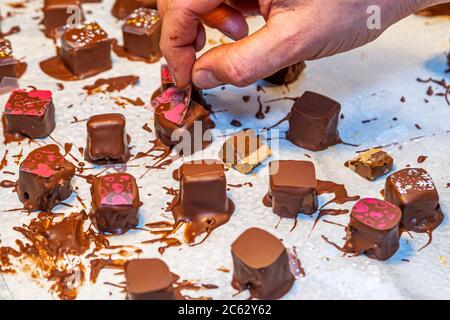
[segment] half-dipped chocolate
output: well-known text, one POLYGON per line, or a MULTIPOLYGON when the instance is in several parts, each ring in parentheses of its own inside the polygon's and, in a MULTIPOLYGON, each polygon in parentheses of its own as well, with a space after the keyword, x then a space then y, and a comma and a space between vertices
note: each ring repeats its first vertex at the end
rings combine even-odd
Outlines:
POLYGON ((130 159, 129 142, 129 138, 126 132, 126 119, 122 114, 114 113, 109 114, 101 114, 90 117, 87 122, 87 145, 85 149, 85 158, 88 162, 102 164, 126 163, 130 159))
POLYGON ((90 213, 90 217, 92 222, 99 232, 103 233, 118 234, 122 234, 137 226, 139 221, 139 217, 138 212, 141 205, 139 194, 139 190, 137 186, 135 178, 131 175, 126 173, 113 173, 97 177, 93 177, 91 189, 92 203, 92 208, 90 213))
POLYGON ((317 210, 318 204, 316 188, 317 184, 316 174, 314 164, 308 161, 284 160, 279 160, 270 162, 269 167, 270 181, 269 190, 263 200, 264 205, 272 208, 273 212, 281 217, 288 218, 296 218, 298 214, 313 215, 317 210))
POLYGON ((47 90, 40 90, 33 88, 27 89, 17 89, 12 92, 5 106, 4 114, 5 120, 5 131, 12 135, 19 135, 31 138, 45 138, 53 131, 56 125, 55 120, 55 109, 52 98, 52 92, 47 90))
POLYGON ((75 173, 75 166, 64 158, 57 145, 51 144, 39 148, 32 151, 19 166, 19 178, 17 184, 17 192, 20 201, 24 204, 24 208, 29 211, 35 211, 40 210, 49 212, 57 205, 70 196, 72 192, 71 181, 75 173))
POLYGON ((300 147, 313 151, 319 151, 324 150, 331 146, 335 145, 341 142, 340 136, 338 130, 338 123, 340 115, 341 105, 330 98, 317 93, 308 91, 296 100, 292 108, 289 119, 289 129, 286 137, 294 144, 300 147))
POLYGON ((273 84, 278 85, 283 85, 290 84, 296 81, 302 73, 306 67, 306 65, 303 61, 298 63, 282 69, 277 72, 274 74, 264 79, 266 81, 273 84))
POLYGON ((268 232, 258 228, 250 228, 240 235, 233 243, 231 247, 231 251, 233 260, 233 270, 232 287, 239 291, 249 290, 252 298, 265 299, 278 299, 285 295, 291 288, 295 281, 295 277, 291 270, 290 259, 288 252, 280 240, 268 232))

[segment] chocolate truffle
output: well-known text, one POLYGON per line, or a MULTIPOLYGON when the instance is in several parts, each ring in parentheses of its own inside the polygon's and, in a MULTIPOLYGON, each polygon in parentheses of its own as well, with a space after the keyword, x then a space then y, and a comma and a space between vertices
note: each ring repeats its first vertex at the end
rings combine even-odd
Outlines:
POLYGON ((13 135, 17 134, 31 138, 46 138, 54 129, 56 124, 55 121, 55 110, 52 99, 52 91, 40 90, 33 88, 31 89, 18 89, 12 92, 7 103, 6 104, 4 113, 5 119, 5 131, 13 135))
POLYGON ((153 9, 143 8, 138 8, 131 13, 127 18, 122 28, 124 43, 124 49, 131 54, 146 59, 153 59, 161 56, 159 45, 161 33, 162 23, 157 11, 153 9))
POLYGON ((389 154, 384 151, 380 149, 375 148, 364 152, 360 153, 357 157, 352 160, 346 162, 346 166, 359 175, 369 181, 373 181, 391 171, 393 166, 393 158, 389 154))
MULTIPOLYGON (((44 15, 43 24, 45 28, 45 33, 47 37, 54 37, 56 29, 64 26, 69 23, 71 18, 75 14, 74 10, 78 10, 79 18, 83 20, 81 5, 79 0, 45 0, 43 9, 44 15)), ((77 21, 79 23, 83 21, 77 21)))
POLYGON ((161 94, 152 100, 152 105, 155 112, 154 123, 157 138, 164 144, 169 147, 173 147, 182 155, 187 156, 203 149, 211 143, 212 135, 208 139, 207 132, 216 126, 211 119, 208 111, 203 106, 191 99, 192 89, 190 86, 183 89, 179 89, 174 87, 170 87, 161 94))
POLYGON ((262 139, 258 136, 254 130, 243 130, 230 138, 226 141, 219 152, 219 156, 226 165, 232 167, 242 173, 247 174, 251 172, 254 168, 258 166, 271 155, 272 151, 267 145, 263 143, 262 139))
POLYGON ((306 67, 306 65, 303 61, 299 63, 295 64, 285 68, 266 78, 264 80, 270 83, 277 85, 281 85, 290 84, 296 81, 299 77, 306 67))
POLYGON ((90 117, 87 123, 87 145, 85 149, 85 158, 88 162, 100 164, 105 164, 126 163, 130 157, 130 153, 128 145, 129 141, 126 131, 126 118, 121 114, 112 113, 110 114, 101 114, 90 117))
POLYGON ((127 291, 126 300, 176 300, 181 298, 181 296, 174 288, 174 283, 177 277, 173 275, 166 264, 161 259, 135 259, 128 262, 125 266, 125 273, 127 286, 126 293, 127 291))
POLYGON ((284 160, 272 161, 269 165, 270 183, 269 190, 262 202, 267 206, 273 208, 273 212, 281 217, 288 218, 296 218, 299 213, 309 215, 314 214, 317 210, 318 203, 316 190, 317 184, 315 169, 314 164, 308 161, 284 160))
POLYGON ((289 254, 280 240, 266 231, 256 228, 249 228, 232 243, 231 250, 233 261, 233 273, 232 286, 237 290, 242 291, 246 289, 250 291, 252 298, 265 299, 279 299, 289 291, 294 284, 295 278, 291 270, 289 254))
POLYGON ((174 176, 180 181, 180 190, 173 202, 172 210, 176 223, 186 222, 185 237, 187 242, 192 243, 196 236, 205 232, 209 233, 214 229, 228 222, 235 209, 234 204, 227 196, 227 183, 223 164, 218 163, 213 160, 204 160, 184 163, 178 170, 174 172, 174 176))
POLYGON ((349 226, 346 229, 347 234, 344 249, 347 253, 352 253, 357 255, 364 254, 370 258, 383 261, 388 259, 396 253, 399 247, 400 232, 399 228, 402 215, 401 210, 396 206, 386 201, 372 198, 366 198, 358 201, 354 206, 351 213, 349 226))
POLYGON ((66 26, 61 37, 61 58, 66 67, 75 75, 81 79, 89 77, 110 69, 112 68, 111 53, 111 41, 108 37, 107 33, 95 22, 86 22, 73 26, 66 26))
POLYGON ((48 212, 62 201, 68 198, 72 194, 71 180, 75 173, 75 166, 70 162, 64 159, 64 156, 60 154, 59 146, 51 144, 39 148, 32 151, 20 165, 19 172, 19 178, 17 184, 17 191, 20 201, 24 204, 25 210, 34 211, 40 210, 48 212))
POLYGON ((137 226, 139 221, 138 211, 141 204, 139 196, 139 191, 134 177, 126 173, 113 173, 98 177, 93 178, 91 189, 92 201, 92 207, 90 215, 92 222, 99 232, 103 233, 118 234, 122 234, 137 226))
POLYGON ((112 9, 112 15, 117 18, 119 19, 123 19, 127 17, 130 13, 139 8, 143 7, 155 9, 157 8, 157 0, 116 0, 116 1, 112 9))
POLYGON ((11 44, 9 40, 0 38, 0 85, 2 85, 2 81, 6 78, 14 78, 14 79, 18 77, 18 62, 13 56, 13 52, 11 44))
POLYGON ((338 123, 340 115, 341 105, 337 102, 325 96, 312 92, 308 91, 296 100, 292 108, 289 120, 289 130, 286 137, 293 143, 298 146, 313 151, 319 151, 324 150, 331 146, 335 145, 341 142, 338 130, 338 123))
POLYGON ((396 172, 392 174, 387 178, 385 188, 385 200, 390 202, 399 207, 402 211, 402 215, 401 228, 404 230, 422 233, 431 231, 438 227, 443 220, 443 214, 440 208, 438 192, 430 175, 426 170, 419 168, 408 168, 396 172))

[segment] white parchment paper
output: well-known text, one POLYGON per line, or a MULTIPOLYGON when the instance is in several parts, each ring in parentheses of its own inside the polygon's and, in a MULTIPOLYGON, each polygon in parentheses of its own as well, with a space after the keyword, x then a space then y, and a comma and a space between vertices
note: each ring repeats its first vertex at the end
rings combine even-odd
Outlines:
MULTIPOLYGON (((204 244, 196 247, 183 246, 168 249, 162 258, 181 278, 219 285, 219 289, 188 293, 192 296, 203 295, 218 299, 232 299, 231 274, 218 271, 221 267, 232 269, 230 245, 247 228, 255 226, 265 229, 282 239, 287 247, 296 246, 307 276, 298 280, 285 299, 439 299, 450 298, 450 227, 448 221, 450 210, 449 168, 450 164, 450 108, 441 97, 427 97, 428 84, 416 83, 416 77, 450 78, 444 72, 446 65, 445 53, 449 50, 450 22, 449 18, 432 18, 410 17, 392 28, 377 41, 361 49, 318 61, 310 62, 304 74, 288 91, 285 87, 266 87, 264 92, 256 92, 256 85, 241 89, 230 87, 208 91, 207 101, 217 110, 228 110, 216 114, 214 119, 221 130, 229 128, 231 119, 241 120, 243 127, 264 128, 284 117, 292 105, 290 101, 270 102, 271 111, 263 121, 254 118, 258 109, 257 96, 266 101, 285 96, 298 96, 306 90, 312 90, 331 96, 342 103, 345 118, 340 123, 340 132, 345 141, 360 144, 359 148, 341 145, 316 153, 298 148, 285 140, 279 140, 279 152, 272 159, 308 159, 305 153, 311 156, 320 179, 346 184, 350 194, 365 197, 379 197, 384 185, 384 178, 369 183, 344 167, 344 162, 354 157, 356 150, 398 142, 395 146, 385 148, 394 156, 396 170, 408 165, 424 168, 430 172, 440 193, 442 209, 446 215, 445 222, 434 232, 432 245, 417 253, 427 240, 425 235, 414 234, 414 240, 404 234, 399 252, 387 262, 373 261, 363 256, 354 258, 345 257, 321 238, 324 234, 341 245, 344 229, 321 221, 310 236, 313 218, 301 217, 297 228, 291 233, 292 221, 285 220, 275 229, 278 218, 260 202, 267 190, 268 181, 267 162, 252 175, 245 176, 233 170, 227 172, 228 184, 251 182, 253 187, 231 188, 229 194, 236 204, 236 211, 229 223, 214 231, 204 244), (424 163, 418 164, 417 159, 421 154, 429 157, 424 163), (243 102, 242 95, 251 95, 249 103, 243 102), (365 124, 361 121, 374 118, 378 119, 365 124), (424 138, 410 141, 419 135, 424 138), (404 95, 406 103, 399 101, 404 95)), ((21 86, 33 85, 39 88, 53 90, 56 109, 57 126, 52 136, 60 142, 71 142, 77 147, 84 147, 86 137, 85 122, 72 124, 73 118, 85 119, 94 114, 121 111, 126 117, 134 153, 148 150, 154 136, 141 128, 146 123, 152 124, 152 112, 142 107, 116 105, 111 98, 119 96, 149 100, 150 95, 160 85, 159 63, 151 65, 119 58, 113 54, 113 69, 93 78, 77 82, 66 82, 64 91, 57 91, 56 81, 39 71, 39 62, 55 54, 54 45, 38 29, 41 1, 29 1, 27 9, 11 10, 6 0, 1 2, 2 15, 14 10, 15 15, 3 21, 3 32, 16 25, 21 25, 22 32, 10 37, 17 58, 25 58, 29 68, 20 82, 21 86), (140 75, 140 83, 119 93, 87 96, 81 88, 97 79, 129 74, 140 75)), ((170 220, 170 214, 161 215, 162 209, 171 198, 161 187, 178 187, 170 173, 182 163, 180 159, 166 170, 152 170, 142 179, 138 180, 143 206, 140 212, 140 226, 153 221, 170 220)), ((48 290, 48 283, 32 280, 26 272, 13 275, 5 274, 0 277, 0 299, 55 299, 48 290)), ((12 245, 21 235, 11 229, 28 221, 36 215, 3 211, 21 206, 16 194, 0 187, 0 237, 2 246, 12 245)), ((120 289, 105 285, 106 281, 118 283, 124 280, 116 271, 104 270, 95 284, 85 284, 80 290, 78 299, 124 299, 120 289)), ((113 0, 104 0, 102 4, 84 5, 88 18, 99 22, 111 36, 121 40, 121 23, 109 15, 113 0)), ((145 250, 141 257, 159 257, 158 244, 142 246, 141 242, 153 238, 147 231, 133 231, 112 239, 113 244, 135 245, 145 250)), ((23 150, 25 155, 37 145, 9 144, 8 166, 4 170, 19 172, 12 156, 23 150)), ((72 182, 86 203, 90 202, 89 185, 82 179, 75 177, 72 182)), ((218 137, 202 156, 215 158, 224 138, 218 137)), ((76 208, 56 207, 55 212, 72 212, 82 208, 73 195, 67 202, 76 208)), ((142 166, 127 170, 138 178, 145 169, 143 165, 152 163, 147 158, 133 162, 142 166)), ((209 45, 225 40, 216 32, 208 30, 209 45)), ((345 225, 348 221, 348 216, 326 218, 345 225)), ((262 22, 252 17, 249 21, 253 30, 262 22)), ((15 179, 16 177, 0 173, 0 179, 15 179)), ((4 106, 7 96, 0 96, 0 106, 4 106)), ((233 299, 248 298, 243 292, 233 299)), ((0 155, 4 154, 5 146, 0 144, 0 155)), ((351 209, 352 203, 339 207, 351 209)), ((279 129, 288 130, 285 122, 279 129)), ((325 195, 320 202, 330 200, 325 195)), ((80 157, 74 146, 74 154, 80 157)))

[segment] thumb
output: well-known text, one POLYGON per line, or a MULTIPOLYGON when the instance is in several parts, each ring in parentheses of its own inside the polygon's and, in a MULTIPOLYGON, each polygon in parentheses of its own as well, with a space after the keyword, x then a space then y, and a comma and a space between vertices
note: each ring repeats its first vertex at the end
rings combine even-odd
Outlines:
POLYGON ((291 32, 287 29, 293 30, 295 28, 288 28, 279 21, 269 21, 265 26, 255 33, 232 44, 221 45, 212 49, 200 57, 195 63, 193 69, 192 78, 195 85, 200 88, 206 89, 218 86, 225 83, 234 85, 240 87, 244 87, 273 74, 277 71, 294 63, 298 62, 300 46, 298 33, 291 32))

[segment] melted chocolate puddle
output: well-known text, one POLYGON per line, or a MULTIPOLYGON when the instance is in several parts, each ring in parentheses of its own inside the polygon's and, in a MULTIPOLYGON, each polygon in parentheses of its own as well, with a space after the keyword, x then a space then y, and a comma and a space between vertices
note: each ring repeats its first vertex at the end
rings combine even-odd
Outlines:
POLYGON ((39 63, 39 65, 42 71, 49 76, 58 80, 65 81, 74 81, 81 80, 81 78, 73 74, 64 64, 61 59, 59 55, 53 57, 43 61, 39 63))
POLYGON ((3 157, 1 161, 0 162, 0 170, 2 170, 8 165, 7 156, 9 152, 9 150, 5 150, 4 156, 3 157))
POLYGON ((154 63, 160 60, 161 59, 161 55, 153 56, 151 58, 147 59, 142 57, 136 56, 126 51, 123 46, 119 45, 117 40, 113 38, 112 45, 112 49, 115 54, 119 57, 122 58, 126 58, 131 61, 135 61, 144 62, 149 64, 154 63))
POLYGON ((122 76, 104 79, 103 78, 95 80, 94 84, 84 86, 83 88, 87 93, 88 95, 92 95, 98 93, 104 93, 108 92, 109 93, 121 91, 130 85, 134 86, 139 80, 139 76, 131 75, 122 76))
POLYGON ((317 180, 317 186, 316 190, 318 195, 332 193, 336 196, 334 198, 322 206, 322 208, 327 205, 331 203, 341 204, 345 204, 347 202, 356 201, 360 199, 360 196, 349 196, 347 191, 345 185, 339 184, 329 181, 325 181, 317 180))

